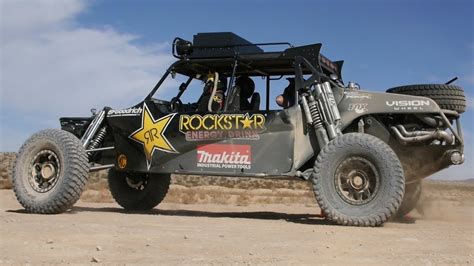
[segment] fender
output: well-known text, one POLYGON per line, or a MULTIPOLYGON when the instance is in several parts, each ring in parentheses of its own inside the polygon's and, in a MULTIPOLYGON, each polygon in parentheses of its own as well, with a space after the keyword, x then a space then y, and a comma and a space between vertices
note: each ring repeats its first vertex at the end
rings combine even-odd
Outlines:
POLYGON ((344 94, 338 106, 341 115, 342 129, 344 129, 356 119, 360 117, 372 114, 378 114, 382 113, 387 114, 405 114, 428 113, 439 113, 441 110, 435 101, 429 98, 423 97, 389 93, 376 93, 374 92, 349 90, 344 92, 344 94))

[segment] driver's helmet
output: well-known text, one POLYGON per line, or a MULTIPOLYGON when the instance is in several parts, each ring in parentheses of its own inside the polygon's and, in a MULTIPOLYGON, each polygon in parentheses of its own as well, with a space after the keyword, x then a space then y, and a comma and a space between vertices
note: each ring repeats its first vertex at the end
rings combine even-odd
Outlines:
MULTIPOLYGON (((209 74, 205 82, 204 91, 205 94, 210 94, 212 91, 214 84, 214 74, 209 74)), ((226 91, 227 87, 227 81, 226 77, 220 75, 219 80, 217 87, 217 91, 219 91, 223 93, 226 91)))

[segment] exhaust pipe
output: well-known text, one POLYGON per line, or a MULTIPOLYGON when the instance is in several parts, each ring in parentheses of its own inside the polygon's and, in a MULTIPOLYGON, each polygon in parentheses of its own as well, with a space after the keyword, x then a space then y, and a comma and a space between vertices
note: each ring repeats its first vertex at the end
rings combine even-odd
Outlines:
POLYGON ((441 130, 429 131, 418 131, 408 132, 403 125, 397 125, 390 128, 400 142, 405 145, 408 144, 418 143, 430 140, 437 140, 444 141, 449 144, 451 144, 455 141, 452 135, 446 132, 441 130))
POLYGON ((460 151, 456 150, 448 152, 450 155, 449 156, 450 160, 453 165, 459 165, 463 163, 464 161, 464 154, 460 151))

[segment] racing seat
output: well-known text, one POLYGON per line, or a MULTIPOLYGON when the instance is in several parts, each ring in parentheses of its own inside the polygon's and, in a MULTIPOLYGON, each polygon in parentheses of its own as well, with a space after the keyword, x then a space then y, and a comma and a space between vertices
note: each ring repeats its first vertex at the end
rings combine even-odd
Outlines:
POLYGON ((260 97, 259 93, 255 93, 255 85, 252 79, 247 76, 242 76, 236 79, 235 86, 232 91, 232 95, 229 95, 228 100, 228 104, 227 111, 255 111, 259 110, 260 102, 260 97))

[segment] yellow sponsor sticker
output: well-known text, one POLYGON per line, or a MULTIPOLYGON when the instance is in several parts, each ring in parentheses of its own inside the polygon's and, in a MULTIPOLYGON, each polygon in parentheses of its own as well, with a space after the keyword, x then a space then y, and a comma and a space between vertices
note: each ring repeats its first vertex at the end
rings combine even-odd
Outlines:
POLYGON ((155 119, 146 104, 144 104, 144 110, 142 114, 142 122, 141 127, 131 134, 129 137, 143 146, 144 151, 147 162, 147 168, 149 169, 152 161, 153 153, 157 150, 169 153, 177 153, 176 149, 172 145, 168 140, 164 134, 168 126, 174 117, 175 113, 169 114, 160 118, 155 119))
POLYGON ((207 114, 203 115, 199 114, 187 115, 180 115, 179 130, 184 133, 188 141, 210 140, 230 138, 245 139, 258 139, 260 133, 266 130, 265 125, 265 116, 262 114, 207 114))

